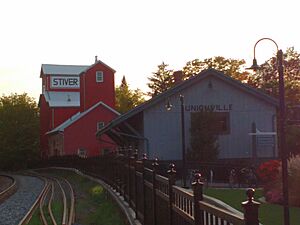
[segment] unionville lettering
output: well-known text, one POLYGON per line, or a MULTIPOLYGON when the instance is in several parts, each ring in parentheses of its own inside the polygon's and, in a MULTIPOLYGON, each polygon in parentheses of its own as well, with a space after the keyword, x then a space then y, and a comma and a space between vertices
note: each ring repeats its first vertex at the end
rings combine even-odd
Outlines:
POLYGON ((233 105, 231 104, 213 104, 209 105, 186 105, 185 107, 185 111, 231 111, 233 107, 233 105))

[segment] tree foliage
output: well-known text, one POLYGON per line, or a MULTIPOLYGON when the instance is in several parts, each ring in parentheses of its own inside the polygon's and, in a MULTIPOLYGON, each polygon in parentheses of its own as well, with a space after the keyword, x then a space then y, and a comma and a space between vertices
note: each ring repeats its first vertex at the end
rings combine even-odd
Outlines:
MULTIPOLYGON (((293 108, 300 105, 300 55, 293 47, 289 47, 283 55, 284 78, 285 86, 285 91, 286 113, 286 118, 289 124, 286 128, 287 149, 292 155, 300 154, 299 142, 300 132, 300 128, 289 121, 294 121, 293 108)), ((277 59, 275 55, 261 65, 261 69, 259 70, 250 77, 248 84, 263 91, 277 99, 279 95, 279 82, 277 64, 277 59)))
MULTIPOLYGON (((289 47, 283 55, 284 78, 285 84, 285 93, 286 101, 287 105, 295 105, 300 103, 300 54, 296 51, 295 51, 293 47, 289 47)), ((278 90, 279 92, 278 84, 278 80, 277 60, 275 56, 274 56, 261 65, 261 69, 259 70, 252 76, 248 82, 252 86, 258 88, 264 91, 268 94, 278 99, 278 90)))
POLYGON ((187 152, 187 156, 188 160, 196 161, 209 162, 215 161, 217 159, 219 151, 219 147, 217 143, 217 139, 218 137, 215 130, 215 118, 211 112, 199 112, 192 114, 192 121, 190 131, 191 135, 190 136, 191 149, 187 152))
POLYGON ((120 86, 116 87, 116 108, 120 113, 124 113, 137 106, 145 101, 142 91, 140 89, 130 90, 128 84, 127 84, 125 76, 123 76, 122 81, 120 86))
MULTIPOLYGON (((197 75, 197 74, 206 69, 213 68, 220 71, 225 73, 225 74, 243 82, 247 82, 248 78, 250 74, 242 68, 245 66, 245 61, 237 59, 227 59, 221 56, 209 58, 203 60, 195 59, 186 63, 182 70, 183 72, 183 80, 186 80, 193 76, 197 75)), ((150 77, 148 77, 149 81, 148 86, 151 90, 148 94, 149 96, 153 97, 160 93, 164 92, 175 85, 175 81, 173 75, 173 70, 166 68, 170 65, 163 63, 160 65, 158 65, 158 70, 150 77)))
POLYGON ((198 59, 194 59, 194 60, 187 62, 183 69, 183 71, 185 75, 185 79, 187 79, 197 74, 206 69, 208 69, 212 68, 222 72, 227 75, 230 76, 235 79, 245 82, 247 81, 249 74, 247 71, 245 71, 243 67, 245 66, 245 60, 234 59, 228 58, 230 59, 227 59, 221 56, 218 56, 214 57, 205 59, 202 61, 198 59))
POLYGON ((148 93, 149 96, 154 97, 159 94, 165 91, 174 85, 173 70, 171 70, 167 68, 169 65, 162 62, 162 64, 158 65, 157 71, 153 73, 151 77, 148 77, 149 83, 147 84, 151 91, 149 92, 148 93))
POLYGON ((28 162, 37 158, 39 147, 39 111, 36 102, 25 93, 20 95, 16 94, 12 94, 9 96, 4 96, 0 97, 0 168, 5 169, 17 169, 26 167, 28 162))

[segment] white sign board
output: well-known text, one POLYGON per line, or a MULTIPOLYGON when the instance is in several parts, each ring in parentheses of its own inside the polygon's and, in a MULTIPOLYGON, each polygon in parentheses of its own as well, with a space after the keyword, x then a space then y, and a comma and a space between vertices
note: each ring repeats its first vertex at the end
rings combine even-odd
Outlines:
POLYGON ((51 76, 50 81, 50 87, 53 88, 62 88, 75 89, 80 88, 80 78, 77 76, 51 76))

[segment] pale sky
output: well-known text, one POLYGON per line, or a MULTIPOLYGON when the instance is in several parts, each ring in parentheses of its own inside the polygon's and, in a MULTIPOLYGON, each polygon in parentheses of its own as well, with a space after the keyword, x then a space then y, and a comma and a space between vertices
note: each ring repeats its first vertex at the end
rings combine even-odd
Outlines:
MULTIPOLYGON (((296 0, 188 0, 86 0, 82 1, 72 0, 1 0, 0 5, 0 95, 14 93, 27 93, 38 100, 41 89, 40 69, 42 64, 91 65, 94 61, 95 54, 102 61, 117 71, 115 79, 117 86, 124 74, 131 89, 140 88, 146 91, 148 79, 162 61, 169 65, 170 69, 178 70, 182 68, 186 62, 196 58, 203 59, 215 56, 223 56, 227 58, 245 59, 249 67, 252 61, 254 43, 262 37, 268 37, 274 39, 282 50, 293 46, 300 53, 300 3, 296 0)), ((276 53, 275 45, 267 41, 259 43, 256 49, 258 63, 262 63, 276 53)))

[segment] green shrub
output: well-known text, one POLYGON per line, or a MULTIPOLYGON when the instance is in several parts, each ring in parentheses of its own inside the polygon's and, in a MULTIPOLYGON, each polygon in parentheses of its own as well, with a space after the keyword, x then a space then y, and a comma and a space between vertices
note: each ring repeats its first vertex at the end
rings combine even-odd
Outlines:
POLYGON ((92 196, 93 200, 100 203, 104 195, 104 190, 102 186, 98 185, 93 187, 92 187, 90 191, 92 196))

